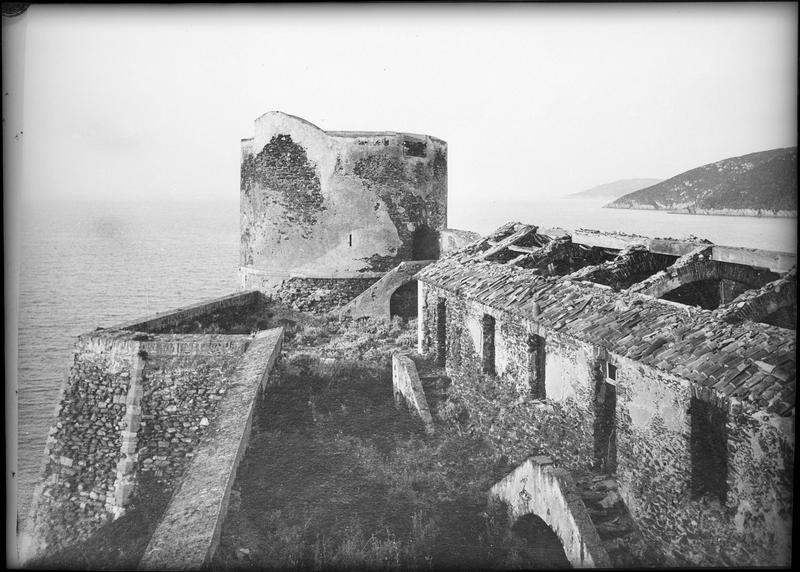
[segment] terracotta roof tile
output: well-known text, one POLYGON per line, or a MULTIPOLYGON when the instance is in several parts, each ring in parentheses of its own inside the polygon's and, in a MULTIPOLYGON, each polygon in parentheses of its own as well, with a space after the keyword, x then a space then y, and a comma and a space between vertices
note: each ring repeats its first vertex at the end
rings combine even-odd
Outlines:
POLYGON ((753 322, 730 324, 715 317, 713 312, 681 307, 629 292, 615 292, 583 283, 542 276, 534 270, 487 261, 475 261, 467 248, 422 269, 417 275, 417 280, 457 293, 461 297, 486 304, 499 310, 533 320, 550 329, 558 329, 580 340, 603 347, 620 355, 639 360, 667 373, 683 377, 700 386, 718 385, 722 390, 731 393, 745 391, 744 399, 764 403, 760 394, 777 385, 772 396, 790 409, 794 407, 796 364, 796 335, 793 331, 753 322), (762 359, 776 367, 777 375, 765 373, 752 363, 762 359), (539 315, 534 318, 532 312, 534 300, 540 307, 539 315))

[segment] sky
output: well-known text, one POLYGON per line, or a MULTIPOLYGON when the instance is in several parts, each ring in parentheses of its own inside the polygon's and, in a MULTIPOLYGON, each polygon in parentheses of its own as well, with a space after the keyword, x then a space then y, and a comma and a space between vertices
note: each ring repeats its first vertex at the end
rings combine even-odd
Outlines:
POLYGON ((279 110, 302 117, 327 130, 384 130, 431 134, 449 142, 449 193, 451 205, 555 197, 623 178, 666 178, 706 163, 750 152, 797 145, 797 5, 793 3, 739 4, 544 5, 336 6, 118 6, 32 5, 25 15, 24 51, 4 52, 4 58, 20 58, 23 66, 21 196, 27 200, 123 199, 146 202, 170 199, 217 199, 238 202, 240 139, 252 136, 254 120, 266 111, 279 110))

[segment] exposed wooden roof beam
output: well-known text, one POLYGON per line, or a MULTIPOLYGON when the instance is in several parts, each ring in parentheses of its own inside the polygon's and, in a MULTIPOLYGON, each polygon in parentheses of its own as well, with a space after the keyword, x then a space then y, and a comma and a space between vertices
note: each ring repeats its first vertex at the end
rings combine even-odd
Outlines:
POLYGON ((530 254, 540 250, 540 247, 530 247, 520 246, 512 244, 507 247, 509 251, 516 252, 530 254))
POLYGON ((501 251, 510 245, 531 233, 536 231, 537 227, 532 225, 524 225, 522 228, 513 233, 513 234, 502 240, 483 253, 481 255, 479 259, 485 259, 501 251))
POLYGON ((516 265, 517 264, 528 257, 530 255, 527 253, 518 256, 506 262, 505 265, 512 266, 516 265))

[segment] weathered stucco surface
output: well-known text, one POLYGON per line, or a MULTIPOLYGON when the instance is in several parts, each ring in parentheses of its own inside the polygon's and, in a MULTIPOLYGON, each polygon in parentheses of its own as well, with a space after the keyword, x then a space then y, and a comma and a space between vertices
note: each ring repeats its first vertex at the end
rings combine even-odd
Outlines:
POLYGON ((242 142, 241 193, 241 266, 261 272, 261 287, 276 286, 291 276, 314 278, 347 278, 370 277, 370 273, 386 271, 405 260, 433 258, 419 254, 432 247, 419 243, 432 241, 438 245, 437 231, 446 226, 447 190, 447 143, 430 136, 392 133, 326 132, 301 119, 278 112, 269 112, 256 120, 254 138, 242 142))

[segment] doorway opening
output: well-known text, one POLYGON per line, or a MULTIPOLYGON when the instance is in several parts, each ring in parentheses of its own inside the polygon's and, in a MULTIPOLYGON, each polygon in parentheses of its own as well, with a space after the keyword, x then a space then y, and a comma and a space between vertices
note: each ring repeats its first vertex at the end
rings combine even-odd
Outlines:
POLYGON ((594 466, 596 471, 602 473, 612 473, 616 471, 617 464, 616 429, 616 381, 609 376, 616 378, 616 366, 605 361, 601 361, 597 369, 595 387, 594 411, 595 415, 594 426, 594 466))
POLYGON ((545 339, 538 335, 530 335, 527 342, 528 349, 529 383, 531 390, 532 397, 535 399, 545 399, 546 395, 545 384, 545 339))
POLYGON ((443 298, 438 298, 436 312, 436 328, 437 336, 436 357, 437 365, 441 367, 446 367, 447 337, 446 306, 446 300, 443 298))

